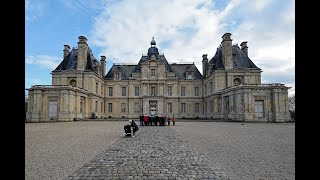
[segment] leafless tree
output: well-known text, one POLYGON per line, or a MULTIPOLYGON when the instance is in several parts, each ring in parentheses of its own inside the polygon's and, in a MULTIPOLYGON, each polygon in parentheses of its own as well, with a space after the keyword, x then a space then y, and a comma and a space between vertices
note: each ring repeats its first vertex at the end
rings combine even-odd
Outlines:
POLYGON ((288 100, 289 100, 289 110, 291 115, 291 119, 295 120, 295 95, 291 95, 293 96, 290 96, 288 100))

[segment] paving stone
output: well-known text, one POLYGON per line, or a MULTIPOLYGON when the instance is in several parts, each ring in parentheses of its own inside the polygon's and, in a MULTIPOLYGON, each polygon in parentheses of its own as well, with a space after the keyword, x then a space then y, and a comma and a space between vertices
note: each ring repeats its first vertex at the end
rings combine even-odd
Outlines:
POLYGON ((203 154, 195 151, 194 147, 190 145, 187 140, 175 133, 175 132, 172 128, 167 126, 163 127, 155 126, 141 126, 135 138, 127 137, 122 138, 102 153, 97 156, 78 170, 72 174, 66 179, 102 179, 184 179, 231 179, 217 167, 212 164, 203 154))

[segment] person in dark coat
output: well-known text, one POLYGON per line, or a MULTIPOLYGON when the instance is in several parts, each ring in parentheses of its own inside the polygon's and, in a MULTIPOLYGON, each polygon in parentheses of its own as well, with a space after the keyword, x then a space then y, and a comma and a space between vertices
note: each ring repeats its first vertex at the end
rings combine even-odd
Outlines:
POLYGON ((129 122, 130 125, 133 129, 133 137, 135 137, 135 132, 139 130, 138 126, 137 125, 134 121, 130 119, 129 122))
POLYGON ((140 118, 140 125, 143 126, 144 125, 143 121, 144 123, 144 117, 142 113, 139 118, 140 118))

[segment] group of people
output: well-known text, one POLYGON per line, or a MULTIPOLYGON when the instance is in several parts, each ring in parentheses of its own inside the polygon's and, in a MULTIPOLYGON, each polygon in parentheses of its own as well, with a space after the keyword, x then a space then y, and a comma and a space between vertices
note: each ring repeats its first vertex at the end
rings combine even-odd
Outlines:
POLYGON ((176 118, 175 119, 174 114, 172 118, 168 117, 170 116, 164 115, 157 115, 153 116, 145 115, 141 114, 139 118, 140 120, 140 125, 143 126, 166 126, 166 125, 170 126, 170 121, 172 121, 173 125, 174 126, 175 126, 176 118))
MULTIPOLYGON (((175 125, 176 119, 174 116, 174 114, 172 118, 166 115, 160 116, 157 115, 153 116, 145 115, 141 115, 140 118, 140 125, 143 126, 158 126, 159 123, 159 126, 166 126, 166 125, 170 126, 170 121, 172 121, 174 127, 175 125)), ((132 133, 132 136, 135 137, 135 134, 139 129, 138 125, 131 119, 129 120, 129 124, 124 126, 125 133, 127 134, 127 135, 132 133), (131 133, 131 129, 132 127, 132 131, 131 133)))

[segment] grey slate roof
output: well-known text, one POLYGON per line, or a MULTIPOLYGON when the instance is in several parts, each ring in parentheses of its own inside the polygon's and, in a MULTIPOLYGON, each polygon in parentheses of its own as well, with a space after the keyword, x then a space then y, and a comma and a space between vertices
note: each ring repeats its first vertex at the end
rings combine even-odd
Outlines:
POLYGON ((186 79, 186 73, 187 69, 194 72, 194 79, 201 79, 203 78, 201 74, 195 65, 196 64, 175 64, 175 63, 170 65, 173 71, 174 72, 175 72, 177 77, 178 77, 179 80, 184 79, 186 79))
MULTIPOLYGON (((135 69, 134 68, 134 72, 141 72, 141 63, 145 62, 151 59, 149 59, 149 56, 147 56, 143 55, 140 60, 135 69)), ((157 60, 159 60, 161 62, 165 63, 166 69, 167 71, 172 72, 173 72, 169 64, 164 55, 158 55, 157 60)))
POLYGON ((137 65, 116 65, 114 64, 108 72, 105 77, 105 79, 113 79, 114 77, 114 73, 117 72, 121 73, 121 80, 128 80, 130 77, 131 73, 133 73, 135 68, 136 68, 137 65))
MULTIPOLYGON (((239 47, 238 45, 233 45, 232 48, 233 60, 233 64, 234 68, 241 68, 246 69, 248 68, 259 69, 250 59, 239 47)), ((224 67, 222 59, 222 47, 220 46, 217 50, 215 54, 208 63, 210 64, 214 64, 214 65, 211 70, 212 71, 218 69, 224 69, 224 67)))
MULTIPOLYGON (((57 67, 53 72, 66 70, 71 69, 76 69, 77 65, 77 63, 78 49, 74 48, 70 51, 70 52, 57 67)), ((85 70, 89 71, 93 71, 98 72, 98 68, 94 68, 101 65, 100 64, 98 60, 93 56, 92 50, 88 47, 87 60, 85 70)))

